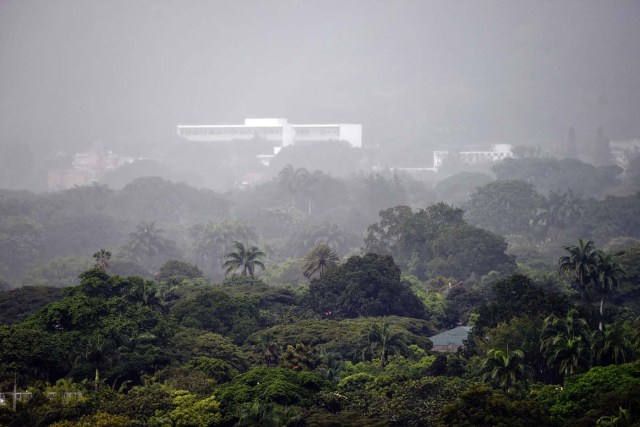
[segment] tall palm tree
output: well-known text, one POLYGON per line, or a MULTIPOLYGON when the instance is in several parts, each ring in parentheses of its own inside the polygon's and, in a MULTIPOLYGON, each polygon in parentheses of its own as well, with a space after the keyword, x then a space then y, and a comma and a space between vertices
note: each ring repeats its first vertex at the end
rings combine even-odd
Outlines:
POLYGON ((256 266, 265 269, 264 263, 261 260, 267 255, 254 246, 247 248, 241 243, 237 241, 233 241, 233 246, 236 250, 225 254, 225 261, 223 265, 225 269, 225 276, 240 269, 241 269, 241 275, 245 277, 248 273, 253 278, 256 266))
POLYGON ((544 320, 541 336, 541 350, 544 354, 550 366, 557 365, 560 373, 566 375, 577 373, 580 369, 589 367, 591 356, 590 333, 588 324, 585 319, 577 317, 578 313, 575 309, 571 309, 565 318, 560 318, 554 315, 549 316, 544 320))
POLYGON ((612 254, 599 251, 597 254, 596 271, 596 280, 600 293, 600 299, 599 312, 600 316, 599 325, 599 330, 603 332, 603 307, 605 295, 612 291, 618 286, 625 275, 625 272, 620 263, 618 263, 612 254))
POLYGON ((101 367, 109 361, 114 349, 114 345, 113 341, 98 335, 94 335, 89 338, 85 350, 84 357, 92 366, 95 370, 94 387, 96 394, 99 390, 100 375, 99 371, 101 367))
POLYGON ((498 349, 490 349, 487 353, 487 357, 484 361, 482 366, 485 380, 489 380, 498 384, 506 393, 510 393, 518 384, 529 379, 532 375, 531 369, 525 364, 523 351, 518 349, 504 352, 498 349))
POLYGON ((109 261, 111 257, 111 252, 104 249, 100 249, 99 251, 95 252, 92 256, 96 261, 95 267, 105 272, 110 266, 109 261))
POLYGON ((596 266, 598 258, 598 252, 593 241, 589 241, 585 243, 581 238, 576 246, 564 246, 563 248, 570 253, 559 258, 558 263, 559 264, 558 271, 560 275, 572 275, 576 285, 580 291, 583 299, 587 304, 590 302, 587 288, 588 284, 594 279, 596 272, 596 266))
POLYGON ((332 250, 327 244, 319 244, 312 249, 305 257, 303 261, 303 273, 306 278, 310 278, 317 275, 321 278, 325 271, 336 266, 339 262, 339 258, 334 250, 332 250))
POLYGON ((143 222, 136 226, 135 231, 129 234, 128 249, 135 261, 141 263, 149 257, 162 253, 165 248, 165 242, 161 235, 165 231, 156 227, 154 222, 147 223, 143 222))
POLYGON ((385 322, 381 324, 377 323, 372 324, 366 334, 363 349, 363 353, 368 353, 375 357, 376 353, 380 358, 380 368, 384 369, 386 365, 389 355, 404 352, 407 348, 405 335, 399 332, 393 332, 389 323, 385 322))

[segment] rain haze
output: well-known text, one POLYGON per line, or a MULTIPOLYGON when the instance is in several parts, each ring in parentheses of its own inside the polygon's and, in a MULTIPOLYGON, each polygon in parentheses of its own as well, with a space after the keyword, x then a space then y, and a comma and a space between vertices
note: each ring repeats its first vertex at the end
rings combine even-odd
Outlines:
POLYGON ((0 426, 361 426, 640 426, 640 0, 0 0, 0 426))
MULTIPOLYGON (((584 137, 595 135, 597 126, 603 125, 610 139, 631 139, 640 135, 640 2, 548 1, 242 1, 3 1, 0 5, 0 142, 8 157, 16 144, 28 146, 36 159, 51 153, 85 151, 96 139, 112 150, 136 156, 155 157, 174 141, 176 124, 233 124, 251 117, 284 117, 295 123, 361 123, 364 147, 422 147, 441 150, 452 144, 551 144, 564 140, 571 125, 584 137)), ((44 182, 27 182, 36 189, 43 188, 44 182)))

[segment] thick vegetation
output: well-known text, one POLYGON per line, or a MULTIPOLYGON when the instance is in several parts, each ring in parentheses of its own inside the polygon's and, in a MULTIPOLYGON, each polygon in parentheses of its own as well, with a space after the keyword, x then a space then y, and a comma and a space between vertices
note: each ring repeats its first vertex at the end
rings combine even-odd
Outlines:
POLYGON ((140 178, 116 191, 98 185, 51 194, 0 191, 0 393, 0 426, 384 426, 614 426, 640 424, 640 270, 640 198, 632 181, 618 182, 614 167, 596 168, 574 160, 527 158, 510 160, 495 166, 496 181, 487 173, 450 177, 435 187, 405 177, 377 174, 345 180, 287 165, 276 178, 255 188, 224 195, 154 178, 140 178), (428 338, 461 325, 472 327, 461 350, 442 353, 428 338), (434 199, 444 191, 456 207, 434 199), (595 199, 613 191, 620 196, 595 199), (15 387, 22 393, 13 405, 15 387))

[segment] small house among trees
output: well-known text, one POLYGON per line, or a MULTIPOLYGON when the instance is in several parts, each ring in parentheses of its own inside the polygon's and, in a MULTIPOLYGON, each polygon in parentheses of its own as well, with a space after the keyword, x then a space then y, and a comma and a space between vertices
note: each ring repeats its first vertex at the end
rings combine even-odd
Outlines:
POLYGON ((439 352, 455 352, 464 347, 463 341, 466 340, 471 329, 471 326, 457 326, 459 327, 440 333, 429 338, 433 345, 433 350, 439 352))

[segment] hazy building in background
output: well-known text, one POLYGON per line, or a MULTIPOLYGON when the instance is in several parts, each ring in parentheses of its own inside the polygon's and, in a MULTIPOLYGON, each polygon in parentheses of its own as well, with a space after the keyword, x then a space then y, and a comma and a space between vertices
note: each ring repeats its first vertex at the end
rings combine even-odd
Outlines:
POLYGON ((177 135, 192 142, 224 142, 243 141, 259 139, 272 143, 272 152, 259 154, 258 157, 265 166, 269 165, 270 161, 282 148, 297 145, 303 145, 318 144, 328 142, 346 141, 353 148, 362 148, 362 124, 289 124, 286 118, 247 118, 242 125, 177 125, 177 135))

